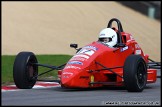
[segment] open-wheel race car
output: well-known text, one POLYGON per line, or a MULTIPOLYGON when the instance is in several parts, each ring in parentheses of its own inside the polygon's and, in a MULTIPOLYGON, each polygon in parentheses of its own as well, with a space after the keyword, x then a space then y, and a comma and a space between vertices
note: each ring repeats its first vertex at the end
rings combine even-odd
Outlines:
POLYGON ((87 45, 79 49, 77 44, 70 44, 70 47, 74 48, 77 50, 75 55, 66 63, 59 66, 54 66, 43 64, 38 63, 36 56, 33 52, 24 52, 26 51, 21 52, 16 56, 13 68, 13 73, 14 81, 17 87, 21 89, 31 89, 35 84, 38 80, 38 76, 39 76, 54 70, 57 70, 59 79, 55 81, 60 83, 61 87, 68 88, 92 88, 106 86, 124 86, 130 92, 142 92, 145 87, 147 83, 155 83, 157 79, 157 69, 161 69, 161 62, 156 62, 150 59, 148 55, 144 53, 139 45, 132 36, 131 34, 124 32, 120 21, 116 18, 112 18, 108 23, 107 28, 113 29, 117 34, 117 42, 114 47, 110 47, 106 45, 98 40, 87 45), (51 69, 42 73, 38 74, 38 67, 40 66, 49 68, 51 69), (112 27, 112 22, 116 22, 118 28, 112 27))

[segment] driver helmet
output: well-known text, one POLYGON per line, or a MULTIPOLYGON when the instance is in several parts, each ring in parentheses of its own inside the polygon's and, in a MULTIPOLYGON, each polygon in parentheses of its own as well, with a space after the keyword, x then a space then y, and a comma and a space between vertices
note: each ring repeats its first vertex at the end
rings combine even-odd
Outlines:
POLYGON ((115 46, 117 43, 117 33, 111 28, 106 28, 102 30, 99 34, 99 40, 97 40, 111 47, 115 46))

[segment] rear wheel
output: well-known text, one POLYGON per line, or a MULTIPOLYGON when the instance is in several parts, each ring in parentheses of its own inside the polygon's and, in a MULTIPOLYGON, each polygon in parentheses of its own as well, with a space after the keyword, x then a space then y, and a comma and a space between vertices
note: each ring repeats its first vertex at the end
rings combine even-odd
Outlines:
POLYGON ((146 64, 143 58, 139 55, 131 55, 129 56, 128 56, 124 64, 124 71, 123 75, 124 81, 126 88, 129 92, 142 92, 146 85, 147 81, 147 69, 146 64))
POLYGON ((33 64, 33 63, 37 63, 37 60, 34 54, 35 53, 29 52, 20 52, 16 57, 14 62, 13 71, 13 75, 14 81, 17 87, 21 89, 30 89, 35 85, 37 78, 33 78, 35 79, 32 78, 38 74, 38 66, 33 64))

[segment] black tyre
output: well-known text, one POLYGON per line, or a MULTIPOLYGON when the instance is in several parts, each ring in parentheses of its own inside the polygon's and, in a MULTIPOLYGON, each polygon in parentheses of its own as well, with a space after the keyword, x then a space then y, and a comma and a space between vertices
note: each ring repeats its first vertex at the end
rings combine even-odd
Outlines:
POLYGON ((29 52, 20 52, 16 57, 14 62, 13 71, 13 75, 14 81, 17 87, 17 88, 24 89, 30 89, 35 85, 37 78, 34 79, 32 78, 38 74, 38 66, 31 63, 37 63, 37 60, 34 54, 35 53, 29 52))
POLYGON ((147 69, 146 64, 143 58, 139 55, 131 55, 129 56, 128 56, 124 64, 124 71, 123 75, 124 81, 126 88, 129 92, 142 92, 146 85, 147 81, 147 69))

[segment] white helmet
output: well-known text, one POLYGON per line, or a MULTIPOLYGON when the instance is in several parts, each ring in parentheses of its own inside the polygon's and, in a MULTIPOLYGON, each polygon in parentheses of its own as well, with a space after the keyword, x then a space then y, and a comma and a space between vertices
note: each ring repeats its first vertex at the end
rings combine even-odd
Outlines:
POLYGON ((111 47, 115 46, 117 43, 117 34, 113 29, 109 28, 106 28, 102 30, 99 35, 99 41, 111 47))

